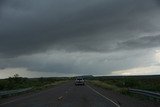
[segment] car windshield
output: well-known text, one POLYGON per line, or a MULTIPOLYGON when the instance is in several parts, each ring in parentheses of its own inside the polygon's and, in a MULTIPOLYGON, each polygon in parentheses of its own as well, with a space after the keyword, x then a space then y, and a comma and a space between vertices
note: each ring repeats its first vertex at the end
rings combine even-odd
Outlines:
POLYGON ((0 107, 160 107, 160 0, 0 0, 0 107))

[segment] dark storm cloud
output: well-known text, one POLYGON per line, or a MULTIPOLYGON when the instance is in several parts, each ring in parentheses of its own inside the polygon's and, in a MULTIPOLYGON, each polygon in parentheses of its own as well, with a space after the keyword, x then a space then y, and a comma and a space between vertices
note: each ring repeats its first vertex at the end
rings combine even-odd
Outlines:
POLYGON ((5 0, 1 0, 0 3, 0 17, 1 15, 1 9, 5 2, 5 0))
POLYGON ((4 5, 3 4, 5 1, 6 0, 1 0, 0 3, 0 5, 4 5))
POLYGON ((153 26, 148 27, 150 23, 145 23, 148 19, 144 17, 147 17, 146 13, 156 9, 154 1, 148 0, 140 0, 142 1, 136 0, 124 0, 120 1, 114 0, 104 0, 96 1, 98 0, 90 1, 67 1, 67 2, 63 0, 59 1, 55 0, 56 1, 35 1, 33 0, 25 1, 14 0, 16 1, 7 0, 4 4, 4 6, 2 2, 2 14, 0 22, 1 23, 0 32, 0 54, 7 56, 16 56, 26 54, 34 53, 43 52, 49 49, 63 50, 70 51, 108 51, 113 50, 112 43, 122 39, 129 38, 128 34, 137 31, 151 31, 155 29, 153 26), (114 33, 118 33, 118 35, 114 33))
POLYGON ((160 1, 159 0, 155 0, 158 5, 160 5, 160 1))
POLYGON ((25 68, 30 71, 32 71, 45 72, 46 74, 50 72, 58 73, 71 74, 86 74, 101 75, 105 75, 109 74, 113 71, 127 69, 133 68, 139 66, 146 66, 150 64, 153 60, 151 56, 152 56, 152 52, 151 52, 147 50, 145 51, 133 51, 113 53, 107 54, 103 53, 80 53, 82 52, 75 53, 70 53, 55 51, 43 54, 36 54, 28 56, 21 56, 17 58, 13 58, 3 59, 0 60, 0 67, 4 69, 5 68, 25 68), (148 53, 146 54, 144 56, 144 53, 148 53))
POLYGON ((155 35, 157 36, 147 36, 134 39, 129 40, 124 42, 118 43, 119 47, 126 49, 132 49, 130 50, 135 49, 139 49, 137 48, 142 49, 146 48, 159 47, 160 45, 160 35, 155 35))
POLYGON ((69 74, 75 73, 80 74, 84 73, 101 74, 108 74, 116 70, 128 69, 139 66, 145 66, 150 64, 153 59, 152 57, 154 53, 150 52, 149 55, 144 56, 143 54, 146 53, 147 49, 158 47, 160 46, 160 38, 159 34, 160 28, 160 5, 158 0, 44 0, 1 0, 0 3, 0 69, 11 68, 25 68, 30 71, 43 71, 69 74), (139 54, 136 49, 142 49, 139 54), (130 52, 129 48, 134 50, 130 52), (146 62, 142 62, 146 59, 146 62))

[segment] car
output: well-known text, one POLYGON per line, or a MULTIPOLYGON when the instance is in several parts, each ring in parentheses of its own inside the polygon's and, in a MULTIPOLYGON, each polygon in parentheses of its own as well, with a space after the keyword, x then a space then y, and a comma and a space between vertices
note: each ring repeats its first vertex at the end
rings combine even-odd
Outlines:
POLYGON ((76 78, 75 83, 75 85, 85 85, 85 82, 83 78, 76 78))

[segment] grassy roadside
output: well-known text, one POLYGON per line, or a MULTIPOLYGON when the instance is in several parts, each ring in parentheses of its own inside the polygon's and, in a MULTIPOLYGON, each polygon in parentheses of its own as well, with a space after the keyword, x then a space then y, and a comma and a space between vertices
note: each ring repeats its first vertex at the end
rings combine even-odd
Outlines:
POLYGON ((58 84, 65 81, 70 80, 70 78, 62 77, 48 77, 44 78, 46 77, 34 78, 27 78, 16 76, 12 77, 11 77, 4 79, 0 79, 0 91, 14 90, 27 88, 31 87, 37 89, 41 87, 46 87, 58 84))
POLYGON ((106 81, 94 80, 89 80, 88 82, 93 85, 99 87, 104 88, 102 89, 112 90, 112 91, 120 93, 131 97, 135 98, 139 100, 147 100, 157 102, 159 102, 159 100, 153 98, 138 94, 130 93, 128 90, 129 87, 120 87, 115 85, 117 84, 110 84, 110 81, 108 84, 108 80, 106 83, 106 81))
POLYGON ((0 97, 1 98, 5 98, 11 96, 13 96, 25 93, 31 92, 35 92, 43 90, 49 88, 65 83, 71 80, 69 79, 71 78, 63 77, 48 77, 32 78, 26 78, 20 77, 16 75, 17 76, 7 78, 5 79, 0 79, 0 92, 2 92, 2 93, 6 91, 10 92, 15 90, 20 90, 22 89, 31 88, 31 90, 27 90, 23 92, 21 92, 15 93, 17 92, 10 94, 5 94, 1 96, 0 97))
POLYGON ((160 92, 160 75, 154 75, 156 76, 149 75, 151 76, 107 76, 95 77, 89 80, 97 80, 105 83, 111 85, 113 85, 120 88, 133 88, 138 89, 151 91, 156 92, 160 92))
POLYGON ((114 85, 108 84, 108 83, 97 80, 89 80, 88 82, 91 84, 96 86, 99 87, 106 89, 116 91, 114 92, 118 92, 123 94, 127 94, 128 93, 128 89, 126 88, 121 88, 114 85))
POLYGON ((63 84, 69 81, 70 80, 64 80, 60 81, 57 81, 53 83, 47 84, 42 86, 38 86, 34 87, 36 86, 31 87, 29 87, 33 89, 22 92, 15 93, 11 94, 7 94, 2 96, 0 96, 0 99, 4 98, 13 97, 11 96, 16 96, 29 93, 35 93, 46 89, 53 88, 53 87, 58 85, 63 84))

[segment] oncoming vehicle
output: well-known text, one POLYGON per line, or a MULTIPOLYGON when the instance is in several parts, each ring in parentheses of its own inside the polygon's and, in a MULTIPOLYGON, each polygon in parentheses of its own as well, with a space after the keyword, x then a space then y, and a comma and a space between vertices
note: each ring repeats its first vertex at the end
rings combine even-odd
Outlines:
POLYGON ((75 83, 75 85, 85 85, 85 82, 83 78, 76 78, 75 83))

